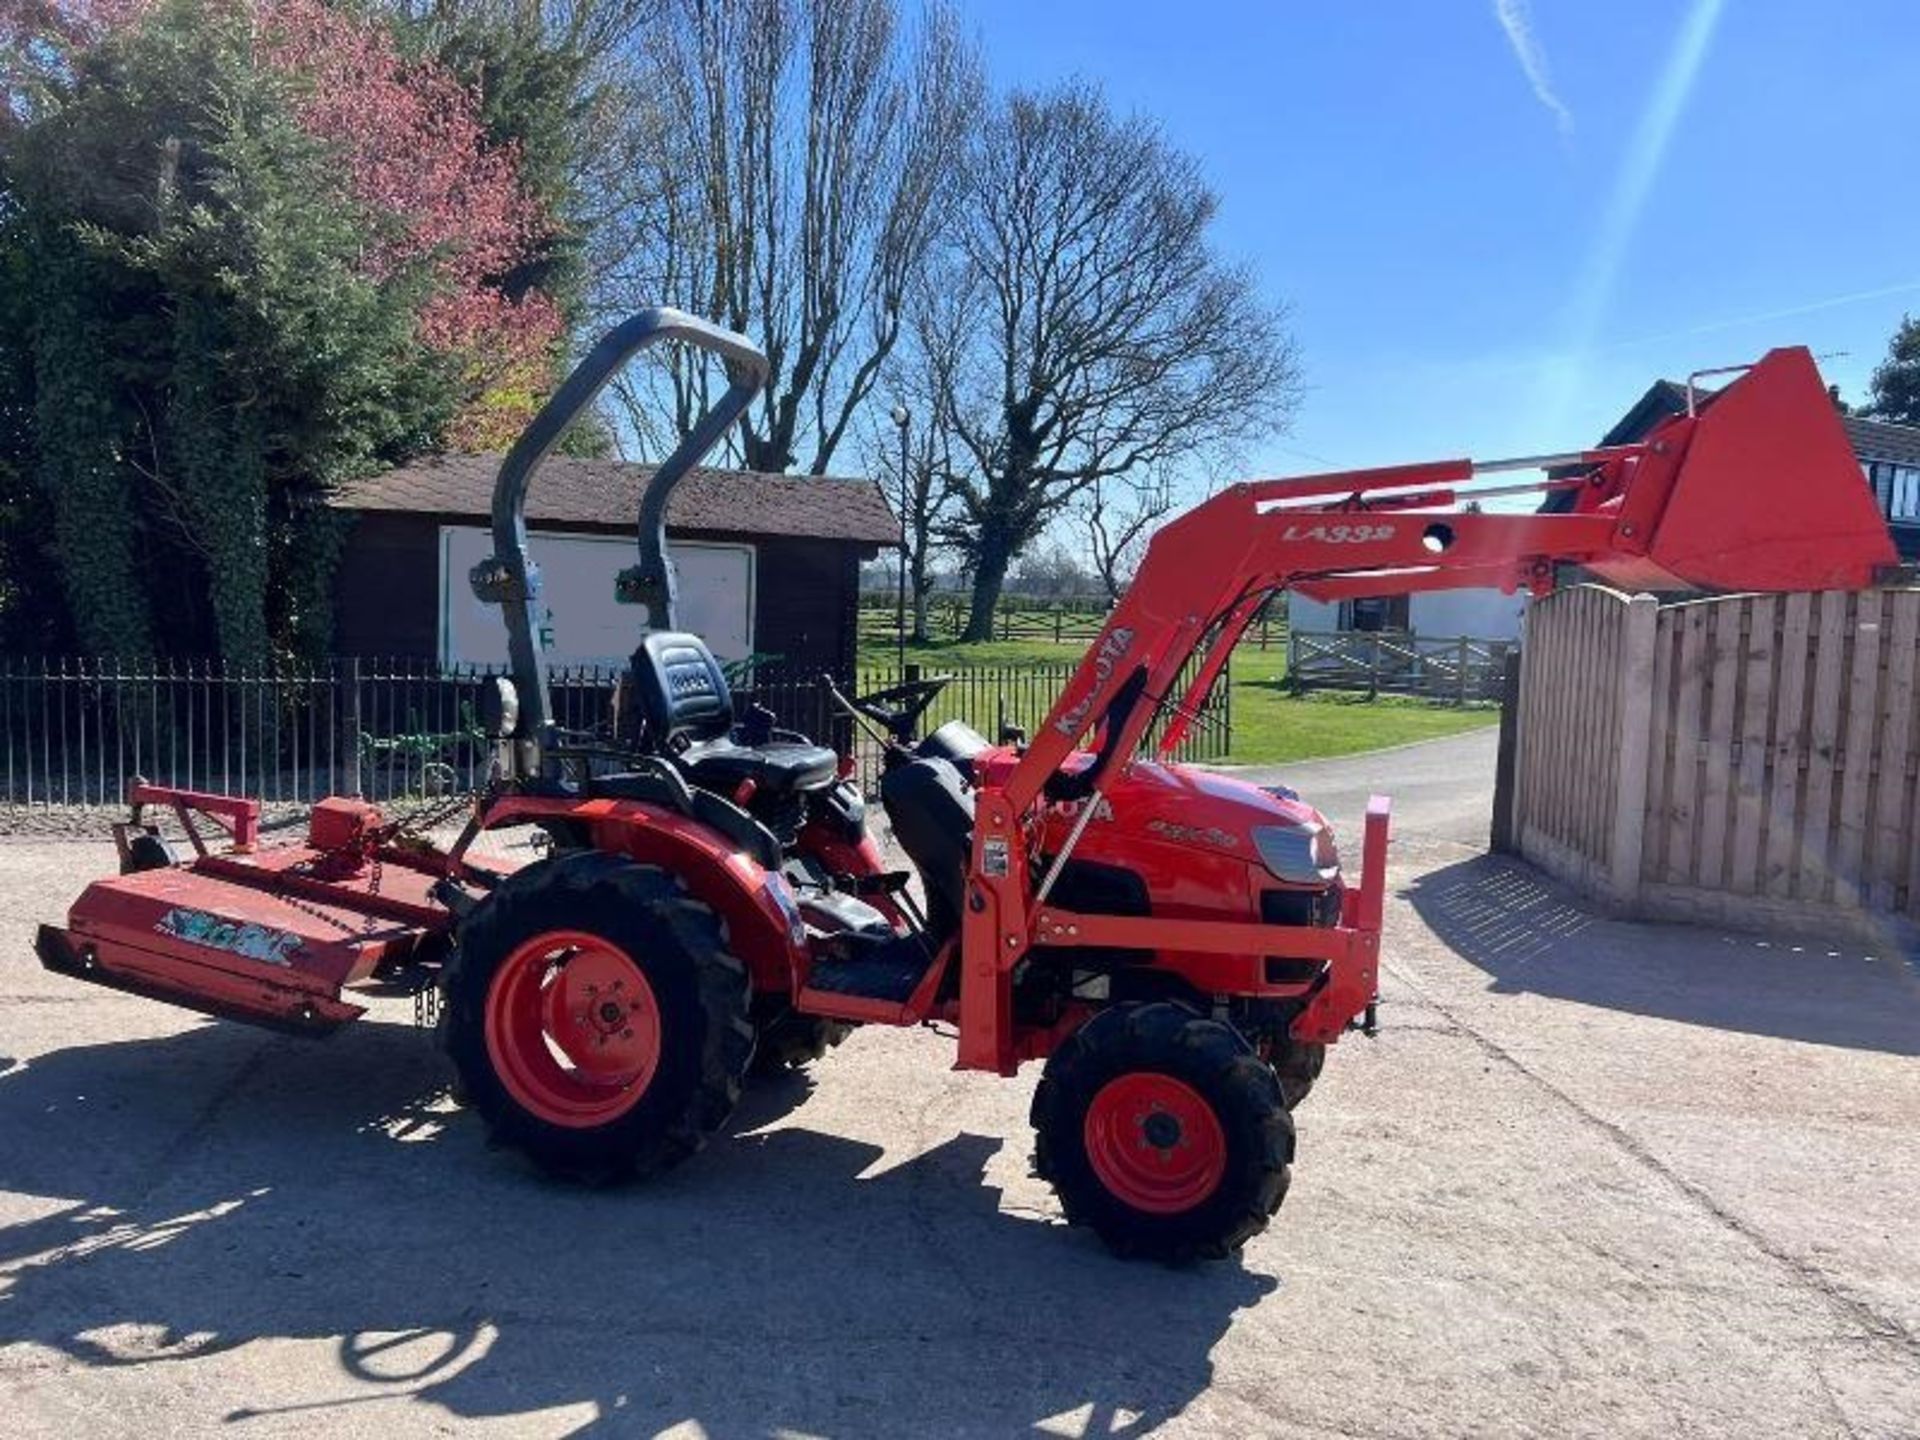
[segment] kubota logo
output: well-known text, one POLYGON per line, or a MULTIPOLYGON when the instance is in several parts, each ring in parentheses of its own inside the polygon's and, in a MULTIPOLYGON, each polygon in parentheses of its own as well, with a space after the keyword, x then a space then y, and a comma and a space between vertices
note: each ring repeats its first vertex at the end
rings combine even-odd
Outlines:
POLYGON ((1120 626, 1106 636, 1095 655, 1095 683, 1087 696, 1060 716, 1055 723, 1056 730, 1069 739, 1076 739, 1084 728, 1097 699, 1106 688, 1120 661, 1130 648, 1135 636, 1134 629, 1120 626))

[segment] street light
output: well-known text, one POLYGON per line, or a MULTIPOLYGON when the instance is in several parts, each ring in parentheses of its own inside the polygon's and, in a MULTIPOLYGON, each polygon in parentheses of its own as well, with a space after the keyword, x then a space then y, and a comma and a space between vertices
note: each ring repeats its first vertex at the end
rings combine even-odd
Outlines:
POLYGON ((907 520, 909 509, 908 459, 910 412, 902 405, 897 404, 890 410, 890 419, 898 430, 900 439, 899 481, 902 534, 899 554, 896 605, 897 682, 905 677, 905 627, 906 619, 905 594, 907 573, 907 520))

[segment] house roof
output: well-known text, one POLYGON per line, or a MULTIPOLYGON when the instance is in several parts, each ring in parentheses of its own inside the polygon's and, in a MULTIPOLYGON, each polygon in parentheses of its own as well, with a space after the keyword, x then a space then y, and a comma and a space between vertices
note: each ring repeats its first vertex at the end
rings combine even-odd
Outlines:
POLYGON ((1920 427, 1909 426, 1855 416, 1844 416, 1843 422, 1856 455, 1863 461, 1886 461, 1898 464, 1920 466, 1920 427))
MULTIPOLYGON (((876 484, 869 480, 803 477, 696 468, 675 489, 668 504, 668 528, 679 534, 773 535, 885 545, 899 544, 900 525, 876 484)), ((493 453, 432 456, 347 485, 328 503, 339 510, 420 514, 485 521, 489 517, 492 492, 502 457, 493 453)), ((527 523, 544 528, 634 529, 641 492, 655 466, 551 455, 537 470, 526 504, 527 523)))

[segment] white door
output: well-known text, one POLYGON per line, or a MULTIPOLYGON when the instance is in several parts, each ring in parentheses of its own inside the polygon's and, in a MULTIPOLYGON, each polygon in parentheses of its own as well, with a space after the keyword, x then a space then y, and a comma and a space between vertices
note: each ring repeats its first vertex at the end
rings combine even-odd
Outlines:
MULTIPOLYGON (((542 645, 550 664, 624 666, 644 630, 645 607, 616 603, 615 580, 620 571, 639 562, 636 546, 630 538, 532 531, 530 548, 543 579, 539 623, 542 645)), ((678 576, 679 626, 699 634, 723 661, 745 658, 752 652, 755 605, 755 549, 749 545, 673 541, 668 545, 678 576)), ((475 598, 468 579, 471 568, 493 553, 490 531, 477 527, 442 526, 440 533, 440 663, 503 665, 507 658, 506 630, 500 608, 475 598)))

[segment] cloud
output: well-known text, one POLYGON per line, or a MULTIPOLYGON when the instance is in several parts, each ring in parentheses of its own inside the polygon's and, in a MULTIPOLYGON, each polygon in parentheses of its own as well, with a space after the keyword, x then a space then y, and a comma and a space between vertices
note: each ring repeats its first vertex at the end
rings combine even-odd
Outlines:
POLYGON ((1494 13, 1538 102, 1552 114, 1563 136, 1571 136, 1574 126, 1574 115, 1554 90, 1545 53, 1534 32, 1528 0, 1494 0, 1494 13))

